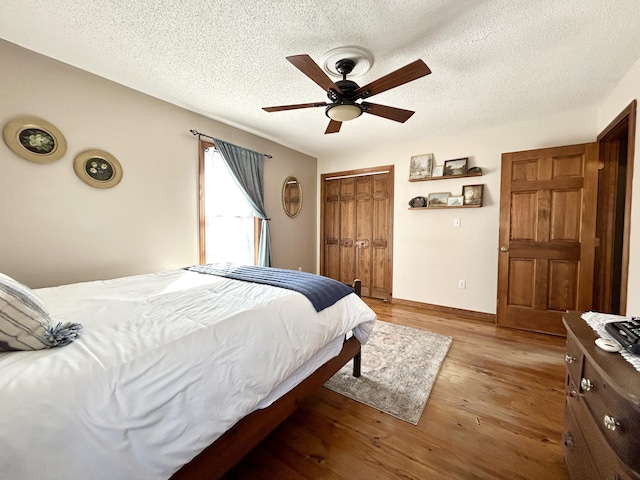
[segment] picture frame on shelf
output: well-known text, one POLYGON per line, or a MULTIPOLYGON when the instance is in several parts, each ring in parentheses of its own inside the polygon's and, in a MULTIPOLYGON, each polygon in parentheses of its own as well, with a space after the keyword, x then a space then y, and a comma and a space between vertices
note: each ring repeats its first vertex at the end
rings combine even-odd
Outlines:
POLYGON ((436 193, 429 193, 428 198, 427 207, 440 207, 447 206, 448 202, 448 198, 450 197, 450 192, 440 192, 436 193))
POLYGON ((482 206, 483 202, 483 184, 476 185, 464 185, 463 188, 464 205, 473 205, 482 206))
POLYGON ((459 195, 455 196, 449 196, 447 200, 447 206, 463 206, 464 204, 464 196, 462 195, 459 195))
POLYGON ((436 165, 438 166, 433 166, 432 175, 432 177, 442 177, 444 174, 444 166, 442 165, 436 165))
POLYGON ((463 175, 467 174, 468 170, 468 157, 458 159, 448 160, 444 162, 444 176, 456 176, 463 175))
POLYGON ((429 154, 416 155, 411 157, 410 166, 410 170, 409 179, 411 180, 427 178, 431 177, 432 173, 432 169, 434 157, 433 153, 427 153, 429 154))

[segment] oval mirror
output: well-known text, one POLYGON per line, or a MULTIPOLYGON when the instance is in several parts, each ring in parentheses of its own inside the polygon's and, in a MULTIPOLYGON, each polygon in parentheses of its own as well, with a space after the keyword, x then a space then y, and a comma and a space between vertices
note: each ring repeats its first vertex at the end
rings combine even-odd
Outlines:
POLYGON ((302 191, 300 183, 296 177, 290 176, 286 178, 283 187, 282 195, 283 203, 283 207, 286 214, 290 217, 296 217, 300 212, 302 205, 302 191))

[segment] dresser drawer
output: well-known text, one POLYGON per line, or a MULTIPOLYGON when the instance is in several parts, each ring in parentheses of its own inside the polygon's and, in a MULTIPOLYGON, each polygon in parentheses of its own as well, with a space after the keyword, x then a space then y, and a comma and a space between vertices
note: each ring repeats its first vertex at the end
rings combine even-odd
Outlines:
POLYGON ((575 380, 580 381, 582 374, 582 367, 584 356, 582 351, 576 338, 571 335, 567 336, 566 346, 565 361, 568 370, 575 380))
MULTIPOLYGON (((586 442, 589 453, 589 458, 583 461, 584 465, 576 466, 570 465, 565 451, 565 460, 570 471, 579 471, 583 478, 599 478, 605 480, 640 480, 639 476, 630 470, 615 453, 594 421, 591 414, 586 407, 583 396, 567 396, 565 411, 565 432, 570 430, 575 452, 580 452, 582 447, 578 444, 582 441, 586 442), (587 474, 582 471, 587 468, 594 468, 593 473, 587 474), (579 430, 583 438, 579 439, 574 432, 579 430)), ((563 448, 567 449, 565 436, 563 436, 563 448)), ((581 477, 571 475, 576 479, 581 477)), ((576 453, 575 457, 580 456, 576 453)))
POLYGON ((563 448, 563 454, 572 480, 587 480, 600 478, 589 450, 584 436, 574 415, 571 400, 567 399, 564 415, 563 448))
POLYGON ((621 460, 634 470, 640 472, 640 410, 625 398, 612 386, 607 384, 589 359, 585 359, 583 373, 580 383, 580 391, 582 398, 602 436, 621 460))

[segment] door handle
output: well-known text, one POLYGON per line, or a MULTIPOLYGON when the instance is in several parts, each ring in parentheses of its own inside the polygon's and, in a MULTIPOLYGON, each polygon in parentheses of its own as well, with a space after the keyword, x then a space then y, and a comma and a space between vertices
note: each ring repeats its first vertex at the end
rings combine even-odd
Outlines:
POLYGON ((508 252, 509 248, 508 246, 502 245, 504 246, 500 246, 500 251, 503 252, 508 252))

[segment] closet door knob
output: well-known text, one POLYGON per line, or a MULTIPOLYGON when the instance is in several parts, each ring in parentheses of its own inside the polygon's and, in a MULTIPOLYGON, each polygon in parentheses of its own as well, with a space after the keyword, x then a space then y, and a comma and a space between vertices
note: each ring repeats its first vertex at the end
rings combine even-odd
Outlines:
POLYGON ((504 245, 500 247, 500 251, 503 252, 507 252, 509 249, 509 247, 504 245))

